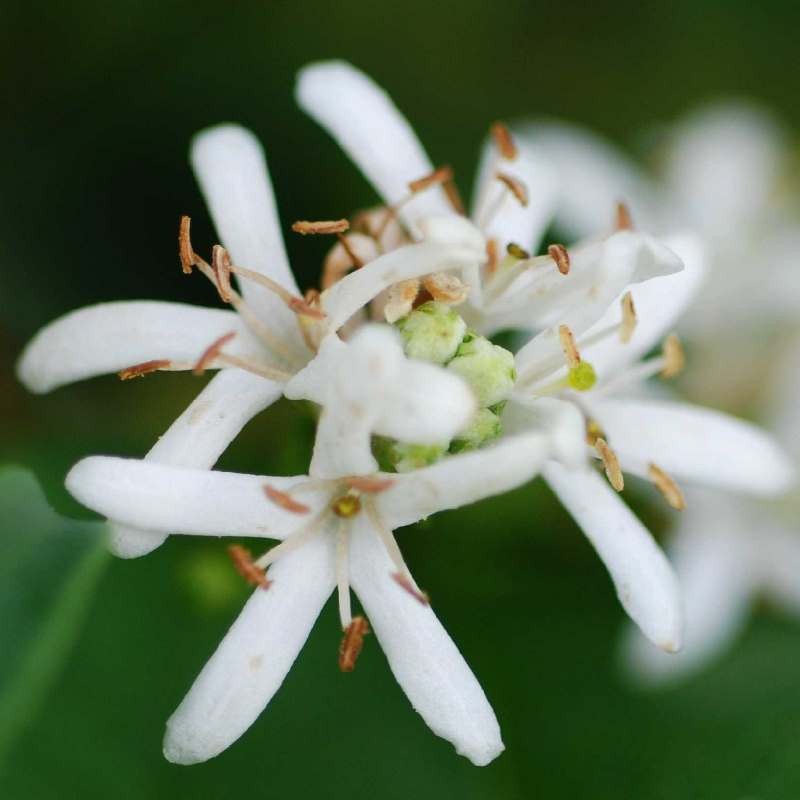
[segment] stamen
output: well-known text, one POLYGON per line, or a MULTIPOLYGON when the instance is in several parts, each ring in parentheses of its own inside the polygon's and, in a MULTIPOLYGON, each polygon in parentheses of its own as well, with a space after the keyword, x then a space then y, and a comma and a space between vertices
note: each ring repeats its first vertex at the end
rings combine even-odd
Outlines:
POLYGON ((265 366, 249 360, 221 352, 216 357, 216 361, 221 364, 241 369, 252 373, 268 380, 284 383, 288 382, 293 376, 293 374, 280 369, 265 366))
POLYGON ((311 539, 322 531, 322 524, 328 516, 328 510, 326 507, 305 524, 301 529, 268 550, 253 563, 264 571, 270 565, 286 554, 295 551, 306 544, 311 539))
POLYGON ((567 325, 561 324, 558 329, 559 337, 564 355, 568 365, 571 368, 577 367, 581 362, 581 358, 575 340, 574 336, 571 330, 567 325))
POLYGON ((434 171, 423 177, 409 182, 408 187, 412 193, 417 193, 435 185, 444 184, 450 182, 454 177, 452 168, 448 165, 445 165, 434 170, 434 171))
POLYGON ((195 255, 191 244, 190 233, 190 225, 191 221, 189 216, 183 215, 180 220, 179 227, 179 236, 178 240, 179 248, 179 256, 183 272, 186 274, 191 274, 195 261, 195 255))
POLYGON ((219 337, 209 345, 197 361, 192 370, 195 375, 202 375, 209 366, 214 361, 220 356, 222 348, 235 337, 236 331, 232 331, 219 337))
POLYGON ((383 478, 364 476, 352 476, 344 479, 344 483, 350 488, 362 492, 373 494, 383 492, 394 486, 395 482, 392 478, 383 478))
POLYGON ((420 590, 414 585, 409 576, 404 574, 395 572, 392 575, 393 580, 403 589, 423 605, 427 606, 430 605, 430 600, 428 594, 420 590))
POLYGON ((510 191, 522 207, 527 207, 529 201, 527 188, 523 182, 508 174, 498 172, 495 177, 510 191))
POLYGON ((423 280, 423 285, 433 299, 445 304, 452 305, 456 305, 465 301, 469 294, 469 286, 461 281, 458 277, 449 273, 439 272, 426 276, 423 280))
POLYGON ((595 442, 594 446, 603 463, 606 475, 613 488, 620 493, 624 488, 624 479, 616 453, 609 446, 604 438, 598 437, 595 442))
POLYGON ((548 247, 548 254, 554 261, 559 272, 563 275, 569 274, 570 268, 570 256, 565 246, 560 244, 553 244, 548 247))
POLYGON ((359 513, 361 509, 361 501, 355 494, 347 493, 334 500, 331 506, 331 510, 339 517, 343 519, 348 519, 353 517, 359 513))
POLYGON ((302 220, 294 222, 291 227, 293 231, 302 235, 317 234, 337 234, 346 232, 349 228, 349 221, 345 219, 338 220, 316 221, 310 221, 302 220))
POLYGON ((288 493, 279 490, 265 483, 263 490, 268 499, 283 509, 293 513, 302 514, 310 513, 310 507, 293 499, 288 493))
POLYGON ((364 636, 370 633, 369 625, 363 616, 355 616, 346 629, 339 650, 339 667, 342 672, 352 672, 354 668, 359 655, 362 649, 364 636))
POLYGON ((508 254, 514 258, 521 260, 526 260, 531 258, 530 253, 519 245, 513 242, 509 242, 506 248, 508 254))
POLYGON ((674 509, 680 511, 685 510, 686 504, 682 491, 674 479, 654 463, 650 463, 648 467, 648 474, 651 480, 664 497, 668 504, 674 509))
POLYGON ((486 267, 486 271, 489 276, 495 273, 499 264, 499 258, 497 241, 492 238, 487 240, 486 245, 487 262, 486 267))
POLYGON ((119 378, 124 381, 143 376, 160 370, 169 369, 173 363, 169 360, 165 359, 156 359, 148 361, 122 369, 117 373, 119 378))
POLYGON ((674 334, 670 334, 664 341, 662 349, 662 354, 664 365, 660 373, 663 378, 670 379, 675 377, 682 372, 685 366, 685 353, 678 337, 674 334))
POLYGON ((628 207, 624 202, 618 202, 616 206, 615 215, 615 223, 614 227, 616 231, 633 230, 634 228, 632 217, 628 207))
POLYGON ((454 180, 450 180, 445 182, 442 186, 447 198, 453 209, 457 214, 464 215, 466 211, 463 201, 454 180))
POLYGON ((587 418, 585 426, 586 430, 586 437, 587 443, 594 448, 599 438, 605 440, 605 433, 599 423, 594 418, 587 418))
POLYGON ((404 317, 411 312, 420 289, 420 283, 418 279, 412 278, 392 285, 389 289, 383 311, 386 321, 391 324, 404 317))
POLYGON ((518 151, 510 132, 506 125, 499 121, 495 121, 491 127, 491 134, 494 140, 495 145, 503 158, 507 160, 515 160, 518 155, 518 151))
POLYGON ((230 280, 231 264, 231 260, 226 250, 220 245, 214 245, 212 249, 212 260, 211 265, 216 279, 216 283, 221 299, 226 303, 231 303, 233 294, 230 280))
POLYGON ((632 338, 636 328, 637 322, 637 316, 631 292, 626 292, 621 301, 622 319, 619 330, 620 339, 623 344, 627 344, 632 338))
POLYGON ((238 545, 230 545, 228 548, 228 553, 237 572, 251 585, 259 586, 265 590, 270 587, 271 582, 267 577, 264 570, 261 568, 252 560, 250 551, 245 547, 238 545))

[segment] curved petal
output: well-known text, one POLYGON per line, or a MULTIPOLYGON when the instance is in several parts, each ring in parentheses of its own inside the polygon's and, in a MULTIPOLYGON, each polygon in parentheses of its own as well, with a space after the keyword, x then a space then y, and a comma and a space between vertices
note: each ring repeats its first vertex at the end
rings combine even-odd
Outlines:
POLYGON ((662 215, 663 200, 654 185, 642 174, 634 163, 608 142, 587 130, 558 121, 537 120, 514 127, 518 142, 523 149, 532 151, 549 162, 556 175, 556 184, 559 190, 556 214, 556 224, 573 237, 602 234, 611 229, 616 202, 623 201, 631 208, 636 224, 648 229, 654 227, 662 215))
POLYGON ((199 675, 181 704, 168 721, 164 744, 164 755, 171 762, 181 764, 199 763, 218 755, 240 737, 256 720, 280 686, 300 651, 335 584, 333 542, 331 537, 317 536, 298 549, 283 556, 270 568, 269 577, 272 582, 268 590, 256 589, 241 613, 199 675))
POLYGON ((237 334, 225 351, 236 355, 252 357, 261 351, 236 312, 156 301, 124 301, 98 304, 68 313, 47 325, 28 343, 17 365, 17 373, 21 382, 32 392, 43 393, 71 382, 118 371, 131 366, 153 360, 169 360, 185 366, 195 363, 211 343, 221 336, 232 331, 237 334))
POLYGON ((414 523, 439 511, 459 507, 512 489, 528 481, 538 473, 543 463, 552 453, 552 442, 546 434, 528 433, 510 437, 497 444, 481 450, 447 457, 432 466, 397 475, 386 475, 395 482, 392 487, 377 496, 376 501, 382 515, 392 529, 414 523))
MULTIPOLYGON (((299 72, 296 87, 296 99, 300 107, 332 135, 340 146, 366 177, 387 205, 394 205, 409 195, 408 184, 432 172, 433 167, 412 128, 386 93, 362 72, 344 61, 329 61, 310 64, 299 72)), ((441 188, 436 186, 419 193, 401 208, 399 213, 404 222, 413 227, 415 220, 425 215, 453 213, 441 188)))
POLYGON ((756 531, 742 524, 739 506, 716 498, 705 504, 693 496, 669 551, 681 588, 685 611, 684 645, 680 653, 663 653, 632 628, 624 636, 622 654, 626 668, 637 681, 644 684, 666 683, 683 678, 705 666, 730 644, 740 630, 747 616, 757 577, 752 560, 756 531))
MULTIPOLYGON (((277 399, 281 393, 281 385, 237 369, 227 369, 219 372, 149 451, 144 460, 184 467, 211 468, 230 443, 253 417, 277 399)), ((133 558, 147 554, 162 544, 168 534, 129 526, 112 521, 110 527, 110 547, 116 555, 125 558, 133 558)))
MULTIPOLYGON (((218 234, 235 264, 257 271, 276 281, 292 293, 299 293, 286 253, 273 191, 263 150, 257 139, 250 131, 237 125, 224 124, 201 131, 193 138, 190 151, 190 160, 218 234)), ((294 338, 298 337, 294 315, 275 294, 244 279, 241 289, 247 301, 255 307, 260 317, 294 338)))
POLYGON ((434 733, 450 741, 459 753, 480 767, 488 764, 504 750, 497 719, 481 687, 456 646, 428 605, 424 605, 400 588, 390 577, 396 569, 367 520, 359 519, 351 527, 350 579, 396 679, 414 707, 434 733))
POLYGON ((663 649, 672 652, 680 650, 682 635, 682 607, 678 583, 669 562, 648 531, 611 487, 593 470, 570 470, 552 461, 543 468, 544 477, 595 548, 609 572, 621 603, 629 615, 651 641, 663 649))
POLYGON ((215 536, 248 536, 283 539, 305 526, 330 498, 324 489, 303 491, 300 501, 309 506, 309 513, 293 513, 269 501, 264 492, 265 484, 286 492, 308 481, 306 476, 280 477, 250 475, 171 466, 134 459, 94 456, 79 461, 66 476, 66 487, 79 502, 99 513, 126 524, 152 531, 215 536))
POLYGON ((649 465, 653 462, 676 478, 757 495, 776 495, 788 489, 795 479, 794 467, 776 440, 756 426, 723 413, 697 406, 667 401, 624 399, 609 399, 591 403, 591 409, 619 458, 622 469, 647 478, 649 465))

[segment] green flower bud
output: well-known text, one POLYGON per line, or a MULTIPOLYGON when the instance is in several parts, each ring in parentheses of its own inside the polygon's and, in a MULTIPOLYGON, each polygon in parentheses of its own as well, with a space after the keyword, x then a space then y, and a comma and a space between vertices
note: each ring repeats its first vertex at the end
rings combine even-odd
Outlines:
POLYGON ((424 360, 439 364, 445 364, 454 356, 466 331, 466 324, 457 312, 447 305, 433 300, 421 305, 403 318, 397 321, 396 326, 402 336, 405 352, 408 357, 424 360))
POLYGON ((450 445, 450 453, 456 453, 479 448, 499 437, 502 432, 502 426, 499 416, 487 408, 479 410, 468 427, 457 436, 450 445))
POLYGON ((568 385, 573 389, 577 391, 586 391, 591 389, 595 385, 597 378, 596 373, 593 367, 589 362, 582 361, 568 370, 567 379, 568 385))
POLYGON ((447 451, 448 444, 440 445, 436 444, 432 445, 410 444, 396 441, 391 447, 390 458, 395 470, 399 473, 406 472, 435 464, 447 451))
POLYGON ((505 400, 510 396, 516 377, 513 354, 501 347, 493 344, 488 339, 473 332, 468 332, 451 361, 447 364, 447 368, 464 378, 475 393, 480 407, 492 406, 505 400))

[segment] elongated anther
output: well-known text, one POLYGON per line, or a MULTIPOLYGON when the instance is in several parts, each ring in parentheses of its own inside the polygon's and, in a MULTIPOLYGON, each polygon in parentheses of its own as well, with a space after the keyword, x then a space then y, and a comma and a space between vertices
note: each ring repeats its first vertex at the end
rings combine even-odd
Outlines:
POLYGON ((518 155, 518 150, 511 134, 507 126, 503 122, 497 121, 491 125, 491 135, 500 154, 505 160, 515 160, 518 155))
POLYGON ((427 593, 421 591, 414 585, 409 576, 395 571, 392 575, 393 580, 403 589, 421 604, 424 605, 430 605, 430 600, 427 593))
POLYGON ((670 334, 665 340, 662 347, 662 354, 664 365, 660 373, 663 378, 670 379, 675 377, 682 372, 685 366, 685 354, 679 338, 674 334, 670 334))
POLYGON ((634 228, 633 220, 628 207, 624 202, 618 202, 615 211, 615 231, 633 230, 634 228))
POLYGON ((370 629, 367 620, 362 616, 355 616, 345 630, 339 649, 339 656, 338 660, 339 668, 342 672, 352 672, 363 647, 364 636, 370 633, 370 629))
POLYGON ((686 509, 686 503, 682 491, 674 479, 662 469, 652 462, 648 467, 648 474, 652 482, 661 493, 667 502, 673 509, 681 511, 686 509))
POLYGON ((232 289, 230 281, 231 267, 231 260, 225 248, 218 244, 212 248, 212 259, 211 264, 216 280, 217 289, 221 299, 226 303, 230 303, 232 299, 232 289))
POLYGON ((499 264, 499 260, 498 247, 496 239, 491 238, 486 241, 486 254, 487 256, 486 271, 488 275, 492 275, 496 271, 499 264))
POLYGON ((530 253, 519 245, 513 242, 509 242, 506 247, 507 253, 514 258, 521 260, 526 260, 530 258, 530 253))
POLYGON ((155 359, 125 368, 118 372, 118 377, 124 381, 143 376, 160 370, 167 369, 171 366, 172 362, 166 359, 155 359))
POLYGON ((502 183, 513 195, 522 207, 527 207, 529 200, 528 192, 527 188, 523 182, 509 174, 498 172, 495 178, 502 183))
POLYGON ((561 244, 551 244, 548 248, 548 255, 553 259, 560 274, 565 275, 569 274, 571 265, 569 253, 565 246, 561 244))
POLYGON ((264 590, 268 589, 271 583, 267 577, 265 571, 255 564, 252 559, 250 551, 245 547, 238 545, 230 545, 228 548, 228 553, 237 571, 246 581, 252 585, 259 586, 264 590))
POLYGON ((264 493, 269 500, 285 510, 298 514, 305 514, 310 512, 310 507, 292 498, 290 494, 279 490, 265 483, 263 489, 264 493))
POLYGON ((611 485, 617 492, 621 492, 624 488, 624 477, 620 467, 616 453, 611 449, 604 438, 598 437, 594 444, 595 449, 603 462, 605 473, 611 485))
POLYGON ((631 292, 629 290, 621 299, 622 321, 619 330, 620 339, 622 343, 627 344, 632 338, 636 328, 637 322, 637 316, 631 292))
POLYGON ((337 220, 317 221, 310 221, 302 220, 294 222, 291 227, 293 231, 302 235, 317 234, 338 234, 346 232, 349 228, 349 223, 347 219, 341 219, 337 220))
POLYGON ((581 362, 581 358, 576 344, 574 334, 567 325, 561 324, 558 329, 559 337, 564 355, 568 365, 571 368, 577 367, 581 362))
POLYGON ((195 255, 191 244, 190 233, 190 225, 191 221, 189 216, 183 215, 180 220, 178 241, 179 251, 179 256, 183 272, 186 274, 191 274, 195 261, 195 255))
POLYGON ((447 180, 442 185, 448 201, 455 212, 460 215, 464 215, 466 212, 465 206, 454 180, 447 180))
POLYGON ((432 186, 447 183, 453 179, 453 170, 449 165, 445 165, 436 169, 432 172, 418 179, 409 182, 408 187, 413 194, 424 190, 432 186))
POLYGON ((219 337, 209 345, 197 361, 192 370, 195 375, 202 375, 209 366, 220 354, 224 346, 235 337, 236 331, 232 331, 219 337))
POLYGON ((366 476, 352 476, 344 479, 344 483, 350 488, 366 493, 381 493, 391 488, 395 483, 394 479, 366 476))

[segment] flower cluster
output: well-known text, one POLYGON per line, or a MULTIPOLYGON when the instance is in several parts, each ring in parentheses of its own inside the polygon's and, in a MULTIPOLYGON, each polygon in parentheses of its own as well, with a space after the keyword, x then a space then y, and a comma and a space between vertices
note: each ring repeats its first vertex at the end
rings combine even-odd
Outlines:
POLYGON ((179 254, 183 271, 207 277, 227 310, 158 302, 108 303, 74 312, 48 326, 28 345, 18 375, 33 391, 46 391, 74 380, 116 371, 124 379, 162 370, 219 371, 142 460, 94 456, 77 463, 66 479, 75 498, 110 519, 112 548, 123 557, 143 556, 171 534, 265 538, 279 542, 256 557, 236 543, 229 548, 234 566, 256 590, 168 723, 164 755, 176 763, 196 763, 217 755, 246 731, 279 688, 328 598, 336 592, 342 633, 338 666, 352 672, 367 635, 373 631, 397 680, 429 727, 477 765, 489 764, 503 749, 500 728, 484 692, 414 580, 394 536, 395 529, 524 484, 541 473, 587 535, 606 565, 625 609, 649 639, 668 652, 681 648, 682 610, 679 586, 668 560, 620 496, 627 473, 650 481, 674 510, 684 509, 683 480, 754 493, 780 492, 792 479, 792 467, 776 443, 748 423, 648 392, 648 378, 673 378, 683 367, 683 351, 671 328, 698 288, 704 269, 703 249, 689 232, 660 239, 636 229, 626 206, 607 207, 608 229, 574 245, 541 245, 560 190, 548 160, 496 122, 483 150, 472 214, 466 215, 449 166, 434 168, 407 122, 385 93, 351 65, 335 62, 310 65, 298 77, 299 105, 330 132, 377 190, 383 204, 348 219, 294 222, 297 234, 337 237, 322 267, 320 287, 301 293, 289 267, 263 153, 251 133, 230 125, 205 130, 192 143, 191 160, 222 242, 204 259, 192 246, 188 217, 179 226, 179 254), (210 469, 247 422, 281 396, 313 402, 319 409, 313 454, 306 476, 255 476, 210 469), (490 337, 511 330, 522 345, 508 350, 490 337))

